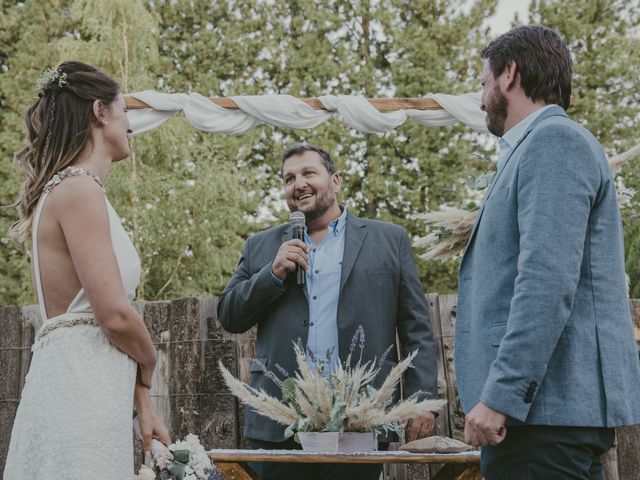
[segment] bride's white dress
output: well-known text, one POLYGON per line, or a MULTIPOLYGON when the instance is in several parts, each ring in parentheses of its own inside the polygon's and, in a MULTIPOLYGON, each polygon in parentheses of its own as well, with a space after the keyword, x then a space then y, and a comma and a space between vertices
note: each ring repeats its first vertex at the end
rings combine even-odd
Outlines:
MULTIPOLYGON (((73 480, 130 480, 133 476, 132 420, 133 396, 137 366, 135 361, 110 344, 95 322, 86 294, 81 289, 64 314, 48 319, 46 315, 40 278, 37 236, 39 219, 48 194, 62 179, 59 175, 50 181, 38 204, 33 219, 33 259, 37 295, 43 322, 32 348, 33 354, 14 423, 3 480, 37 479, 42 480, 66 479, 73 480)), ((116 212, 105 197, 109 217, 111 238, 125 290, 132 300, 141 274, 139 257, 116 212)), ((76 169, 66 175, 92 175, 83 170, 76 169)))

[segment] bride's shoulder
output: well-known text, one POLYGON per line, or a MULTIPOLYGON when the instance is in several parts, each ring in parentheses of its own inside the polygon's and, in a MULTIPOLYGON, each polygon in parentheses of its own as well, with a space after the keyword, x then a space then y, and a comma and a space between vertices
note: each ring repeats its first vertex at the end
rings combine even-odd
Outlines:
POLYGON ((51 205, 58 213, 63 215, 74 214, 83 211, 105 210, 105 196, 104 191, 100 185, 92 178, 82 175, 70 176, 64 178, 52 185, 49 185, 44 188, 49 190, 49 194, 51 205))

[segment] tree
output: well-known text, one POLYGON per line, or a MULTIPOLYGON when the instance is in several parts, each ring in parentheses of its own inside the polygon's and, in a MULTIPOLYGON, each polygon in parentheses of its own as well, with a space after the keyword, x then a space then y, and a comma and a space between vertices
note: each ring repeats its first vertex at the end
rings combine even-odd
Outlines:
MULTIPOLYGON (((640 63, 640 1, 604 0, 580 1, 576 0, 552 1, 537 0, 530 7, 530 23, 540 23, 558 30, 572 52, 574 68, 573 93, 576 105, 569 111, 570 116, 588 128, 601 143, 609 155, 622 153, 640 142, 640 91, 637 86, 640 63)), ((640 296, 640 220, 637 214, 640 203, 640 195, 636 195, 630 208, 622 210, 625 233, 626 266, 630 279, 630 293, 633 298, 640 296)), ((636 158, 627 164, 621 173, 627 187, 640 190, 640 158, 636 158)))

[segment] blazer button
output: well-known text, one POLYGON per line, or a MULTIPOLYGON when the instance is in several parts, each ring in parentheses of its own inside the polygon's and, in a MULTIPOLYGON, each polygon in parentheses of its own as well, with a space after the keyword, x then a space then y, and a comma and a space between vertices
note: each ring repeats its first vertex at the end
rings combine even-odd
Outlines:
POLYGON ((303 322, 303 326, 307 326, 309 322, 309 321, 305 319, 303 322))

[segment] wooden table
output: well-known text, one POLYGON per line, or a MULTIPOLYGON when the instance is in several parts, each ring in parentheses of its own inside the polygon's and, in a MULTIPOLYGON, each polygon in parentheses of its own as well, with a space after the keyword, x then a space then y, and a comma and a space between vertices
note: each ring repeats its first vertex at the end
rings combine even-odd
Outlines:
POLYGON ((228 480, 248 480, 253 479, 242 465, 248 462, 277 462, 300 463, 416 463, 420 464, 433 463, 480 464, 480 452, 476 451, 450 454, 436 453, 412 453, 404 451, 380 451, 364 453, 328 453, 310 452, 299 450, 234 450, 216 449, 208 452, 209 457, 224 474, 228 480))

